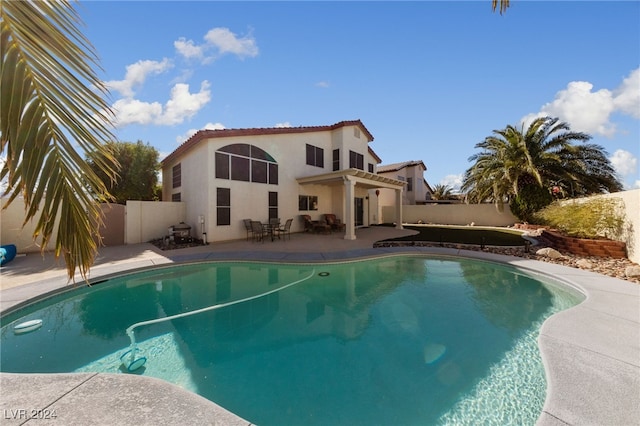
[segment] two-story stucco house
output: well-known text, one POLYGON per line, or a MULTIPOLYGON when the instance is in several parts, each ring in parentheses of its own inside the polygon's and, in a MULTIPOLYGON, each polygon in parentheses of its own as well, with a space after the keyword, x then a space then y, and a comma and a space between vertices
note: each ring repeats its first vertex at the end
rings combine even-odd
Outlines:
POLYGON ((323 126, 208 130, 199 131, 162 161, 163 200, 185 202, 187 223, 191 223, 198 234, 206 231, 208 242, 241 239, 245 236, 244 219, 259 220, 263 222, 276 217, 283 223, 289 218, 293 218, 292 232, 302 231, 303 227, 301 215, 310 215, 313 220, 322 220, 325 214, 333 213, 346 224, 344 239, 355 239, 355 228, 369 224, 369 190, 386 189, 395 193, 396 217, 401 217, 402 193, 406 182, 378 175, 375 168, 382 161, 368 145, 374 138, 359 119, 323 126))
MULTIPOLYGON (((377 171, 380 176, 398 180, 406 183, 403 195, 402 204, 409 205, 425 204, 426 201, 430 200, 433 190, 424 178, 423 175, 427 169, 423 161, 419 160, 415 160, 378 166, 377 171)), ((382 190, 379 195, 379 201, 382 206, 387 205, 391 205, 395 202, 393 194, 386 190, 382 190)))

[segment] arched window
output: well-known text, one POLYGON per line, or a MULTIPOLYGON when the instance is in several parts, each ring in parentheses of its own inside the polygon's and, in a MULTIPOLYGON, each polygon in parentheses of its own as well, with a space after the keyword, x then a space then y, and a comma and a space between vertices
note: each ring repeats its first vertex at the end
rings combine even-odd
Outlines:
POLYGON ((233 180, 278 185, 278 164, 270 154, 258 147, 248 144, 231 144, 223 147, 216 151, 215 156, 215 176, 219 179, 229 179, 233 180))

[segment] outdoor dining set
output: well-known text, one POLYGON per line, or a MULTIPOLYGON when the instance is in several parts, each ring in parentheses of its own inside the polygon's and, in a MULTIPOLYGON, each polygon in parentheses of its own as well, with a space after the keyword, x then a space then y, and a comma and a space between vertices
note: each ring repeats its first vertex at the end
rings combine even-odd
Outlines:
MULTIPOLYGON (((270 238, 273 242, 276 238, 286 240, 287 234, 291 238, 290 232, 293 219, 287 219, 283 226, 280 218, 272 218, 267 222, 263 222, 250 219, 243 219, 247 237, 247 241, 252 240, 255 242, 264 242, 265 238, 270 238)), ((325 214, 323 220, 314 220, 308 215, 301 215, 304 225, 304 232, 308 232, 329 234, 335 231, 344 231, 345 224, 333 214, 325 214)))
POLYGON ((293 220, 288 218, 284 225, 281 224, 280 218, 271 218, 268 222, 264 223, 259 221, 248 219, 243 220, 247 234, 247 242, 251 237, 254 241, 263 243, 265 238, 270 238, 272 242, 276 238, 281 239, 285 239, 288 234, 290 240, 290 230, 293 220))

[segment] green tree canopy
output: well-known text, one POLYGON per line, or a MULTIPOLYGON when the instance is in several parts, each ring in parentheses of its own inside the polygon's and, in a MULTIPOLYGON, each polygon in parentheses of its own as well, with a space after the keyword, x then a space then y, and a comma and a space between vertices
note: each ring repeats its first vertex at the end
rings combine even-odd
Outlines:
POLYGON ((465 173, 462 189, 467 195, 470 202, 492 201, 500 204, 516 197, 526 185, 532 185, 549 190, 555 185, 571 196, 579 196, 597 193, 621 191, 622 186, 602 146, 586 143, 592 138, 588 134, 571 131, 567 123, 559 122, 558 118, 542 117, 535 120, 525 129, 509 125, 505 129, 497 130, 475 146, 483 151, 468 158, 474 163, 465 173))
POLYGON ((127 142, 110 142, 106 145, 121 166, 118 176, 113 180, 110 175, 103 172, 97 163, 90 158, 86 159, 90 166, 107 187, 114 198, 116 203, 125 204, 127 200, 154 200, 156 196, 156 189, 158 184, 159 154, 155 148, 139 140, 135 143, 127 142))
POLYGON ((34 239, 41 238, 40 244, 44 250, 54 234, 56 217, 60 217, 55 246, 55 256, 64 256, 69 278, 73 278, 77 268, 85 279, 97 252, 96 237, 101 218, 98 202, 109 199, 108 189, 83 159, 83 154, 94 161, 96 165, 105 175, 115 177, 117 163, 103 143, 113 139, 111 131, 111 113, 105 100, 106 88, 91 67, 99 63, 92 46, 79 30, 80 18, 68 1, 16 1, 0 0, 0 150, 5 158, 0 173, 0 179, 6 179, 7 184, 5 194, 9 194, 9 204, 21 195, 25 204, 24 225, 31 220, 36 220, 34 239))
POLYGON ((437 200, 449 200, 453 198, 453 189, 451 186, 444 184, 438 184, 433 187, 432 199, 437 200))

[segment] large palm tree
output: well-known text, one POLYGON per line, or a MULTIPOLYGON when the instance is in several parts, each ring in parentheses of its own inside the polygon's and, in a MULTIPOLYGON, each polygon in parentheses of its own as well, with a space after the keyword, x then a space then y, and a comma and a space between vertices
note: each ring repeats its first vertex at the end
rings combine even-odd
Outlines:
POLYGON ((609 160, 604 149, 598 145, 585 143, 591 138, 588 134, 571 131, 567 123, 559 122, 558 118, 542 117, 535 120, 525 129, 509 125, 504 130, 495 130, 493 135, 486 138, 475 146, 483 151, 468 158, 475 163, 466 171, 462 187, 471 202, 493 201, 499 204, 514 197, 526 186, 533 185, 543 188, 558 186, 565 192, 574 196, 595 193, 620 191, 622 187, 609 160), (582 142, 579 146, 573 141, 582 142))
POLYGON ((105 186, 83 159, 83 154, 98 164, 102 170, 114 178, 118 164, 103 143, 113 138, 108 120, 109 108, 103 97, 107 92, 91 67, 97 64, 97 57, 92 47, 79 30, 80 18, 68 1, 22 1, 0 0, 0 146, 5 162, 0 172, 0 179, 7 179, 6 193, 10 203, 20 196, 24 198, 25 208, 24 224, 36 219, 34 236, 45 250, 55 231, 55 221, 60 218, 55 239, 55 256, 64 256, 70 280, 77 269, 85 279, 97 253, 97 225, 101 220, 98 202, 108 199, 109 195, 105 186))

